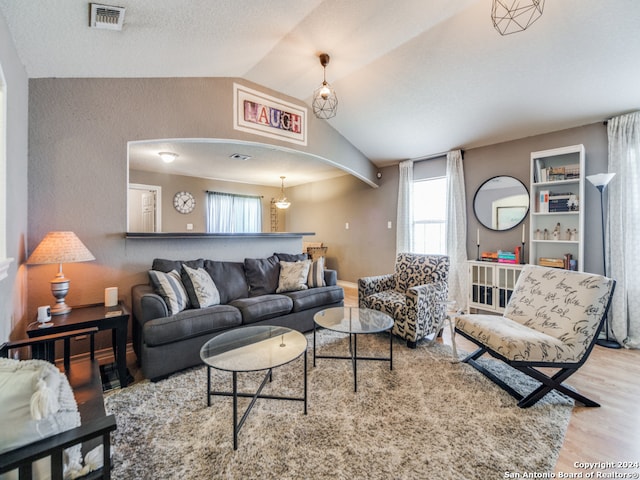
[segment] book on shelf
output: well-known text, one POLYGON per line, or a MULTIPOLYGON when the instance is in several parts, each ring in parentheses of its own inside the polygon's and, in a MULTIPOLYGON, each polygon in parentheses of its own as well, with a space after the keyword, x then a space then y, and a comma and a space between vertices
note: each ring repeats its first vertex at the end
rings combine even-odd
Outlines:
POLYGON ((538 212, 541 213, 548 213, 549 211, 549 191, 547 190, 540 190, 538 194, 538 212))
POLYGON ((542 159, 535 159, 534 166, 535 164, 534 178, 534 182, 542 182, 547 180, 543 180, 542 173, 544 169, 544 165, 542 159))
POLYGON ((578 164, 573 164, 569 165, 565 165, 565 179, 567 180, 574 179, 578 179, 580 176, 580 165, 578 164))

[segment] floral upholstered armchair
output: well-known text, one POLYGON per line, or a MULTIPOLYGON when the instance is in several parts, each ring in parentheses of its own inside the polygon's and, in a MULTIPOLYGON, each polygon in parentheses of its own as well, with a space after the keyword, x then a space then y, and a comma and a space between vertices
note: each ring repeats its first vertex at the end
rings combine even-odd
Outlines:
POLYGON ((600 405, 562 383, 582 366, 591 352, 608 311, 615 286, 615 280, 595 274, 529 265, 522 270, 503 315, 465 314, 456 316, 456 331, 477 345, 478 349, 463 360, 481 372, 518 400, 518 406, 525 408, 533 405, 554 389, 589 407, 596 407, 600 405), (525 396, 487 370, 476 360, 487 353, 540 382, 540 386, 525 396), (547 367, 558 370, 550 377, 537 367, 547 367))
POLYGON ((448 292, 449 257, 442 255, 428 255, 409 253, 402 253, 397 256, 394 273, 384 275, 360 278, 358 282, 359 307, 378 310, 388 314, 394 319, 393 333, 406 340, 410 348, 416 348, 416 342, 428 336, 437 335, 446 317, 446 307, 448 292))

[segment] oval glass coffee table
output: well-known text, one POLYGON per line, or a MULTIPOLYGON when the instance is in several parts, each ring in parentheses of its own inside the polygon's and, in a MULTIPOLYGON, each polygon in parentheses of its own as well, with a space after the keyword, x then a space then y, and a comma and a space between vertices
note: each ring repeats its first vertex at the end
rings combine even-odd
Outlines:
POLYGON ((211 396, 233 396, 233 444, 236 451, 238 433, 252 408, 258 398, 300 401, 304 402, 304 414, 307 415, 307 340, 302 333, 288 328, 276 326, 250 326, 227 331, 211 339, 203 345, 200 351, 200 357, 207 366, 207 405, 211 407, 211 396), (291 362, 301 356, 304 356, 304 370, 303 375, 304 393, 303 397, 286 397, 260 394, 264 387, 272 378, 273 369, 291 362), (256 393, 248 393, 238 392, 237 383, 237 373, 242 372, 262 371, 266 370, 265 376, 256 393), (213 391, 211 385, 211 368, 232 372, 232 392, 213 391), (253 398, 240 420, 238 422, 238 397, 253 398))
POLYGON ((376 310, 354 307, 335 307, 320 311, 314 315, 313 348, 313 364, 315 368, 317 358, 349 359, 352 363, 354 378, 354 391, 357 391, 357 360, 364 360, 389 361, 391 371, 393 367, 393 338, 391 330, 394 322, 391 316, 376 310), (349 334, 349 356, 316 355, 316 325, 330 330, 349 334), (388 331, 389 335, 389 357, 362 357, 357 355, 357 335, 378 333, 388 331))

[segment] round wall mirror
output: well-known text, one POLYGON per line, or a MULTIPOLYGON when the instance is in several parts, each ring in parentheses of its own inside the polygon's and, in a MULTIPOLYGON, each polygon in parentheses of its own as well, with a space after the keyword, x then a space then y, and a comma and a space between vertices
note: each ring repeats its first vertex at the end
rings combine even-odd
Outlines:
POLYGON ((475 216, 482 225, 492 230, 501 231, 512 229, 524 220, 529 210, 529 197, 527 188, 520 180, 509 176, 496 176, 485 181, 478 189, 475 194, 473 203, 475 216))

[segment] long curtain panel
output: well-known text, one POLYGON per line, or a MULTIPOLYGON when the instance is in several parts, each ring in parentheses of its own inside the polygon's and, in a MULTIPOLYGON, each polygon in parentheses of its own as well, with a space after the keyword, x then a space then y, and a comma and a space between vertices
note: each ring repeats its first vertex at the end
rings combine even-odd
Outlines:
POLYGON ((400 253, 411 252, 413 245, 413 170, 413 160, 407 160, 399 163, 399 182, 396 227, 397 225, 396 254, 400 253))
POLYGON ((239 195, 217 192, 208 192, 207 197, 207 233, 256 233, 262 231, 262 203, 260 197, 254 196, 239 195))
POLYGON ((608 195, 607 264, 609 268, 607 274, 617 282, 609 317, 610 335, 619 343, 629 348, 640 348, 640 256, 637 249, 640 244, 640 111, 613 118, 608 122, 609 163, 608 170, 616 175, 607 187, 608 195))
POLYGON ((447 153, 446 177, 447 185, 446 214, 446 251, 450 259, 449 286, 449 298, 456 301, 458 308, 466 308, 468 297, 467 264, 467 258, 466 239, 467 235, 466 226, 466 200, 462 153, 459 149, 447 153))

